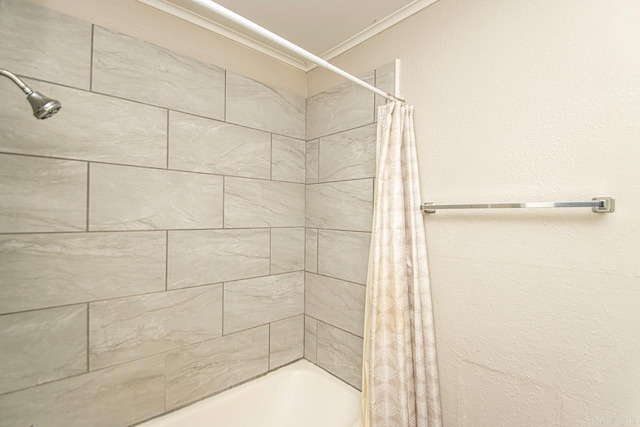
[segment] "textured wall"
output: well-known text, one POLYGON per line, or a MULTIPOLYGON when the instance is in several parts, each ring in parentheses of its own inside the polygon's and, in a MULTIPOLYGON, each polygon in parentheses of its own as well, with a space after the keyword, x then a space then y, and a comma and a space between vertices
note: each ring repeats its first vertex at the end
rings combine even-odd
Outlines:
POLYGON ((36 89, 63 102, 63 112, 46 122, 34 119, 22 93, 7 79, 0 80, 0 354, 0 426, 125 426, 184 405, 302 357, 304 325, 305 100, 218 68, 24 1, 2 0, 0 6, 1 65, 24 77, 36 89))
MULTIPOLYGON (((381 102, 371 93, 351 83, 345 83, 307 99, 307 139, 306 164, 306 210, 305 357, 357 388, 361 387, 362 344, 366 277, 371 230, 376 151, 376 139, 375 106, 381 102)), ((395 66, 394 62, 360 76, 366 81, 389 92, 394 92, 395 66)))
MULTIPOLYGON (((400 92, 414 105, 423 198, 440 202, 580 200, 611 193, 619 198, 615 214, 596 215, 586 210, 441 212, 425 218, 431 273, 445 425, 453 426, 543 426, 637 425, 640 415, 640 228, 638 224, 640 181, 640 48, 640 3, 634 0, 586 1, 442 0, 336 59, 336 65, 360 73, 400 57, 400 92)), ((309 74, 309 95, 323 91, 337 80, 316 69, 309 74)))

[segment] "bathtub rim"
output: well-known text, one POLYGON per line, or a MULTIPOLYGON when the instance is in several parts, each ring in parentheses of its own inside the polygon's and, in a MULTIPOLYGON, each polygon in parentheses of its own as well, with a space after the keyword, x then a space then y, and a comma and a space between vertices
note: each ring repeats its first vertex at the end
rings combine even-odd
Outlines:
POLYGON ((196 400, 174 408, 170 410, 145 419, 130 425, 132 427, 141 426, 146 423, 169 415, 181 410, 202 402, 226 392, 237 388, 251 382, 264 379, 274 374, 291 371, 294 373, 301 371, 318 372, 329 375, 336 380, 352 389, 358 393, 362 393, 359 389, 350 384, 321 366, 314 363, 307 359, 302 357, 256 376, 243 381, 196 400))

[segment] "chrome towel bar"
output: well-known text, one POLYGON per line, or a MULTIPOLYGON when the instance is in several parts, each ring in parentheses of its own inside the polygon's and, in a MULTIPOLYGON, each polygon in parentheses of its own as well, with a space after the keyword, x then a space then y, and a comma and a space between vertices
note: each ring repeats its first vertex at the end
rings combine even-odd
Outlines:
POLYGON ((595 197, 590 201, 566 202, 531 202, 509 203, 491 203, 457 204, 435 204, 432 202, 426 202, 421 205, 421 209, 423 213, 436 213, 437 210, 446 209, 493 209, 516 208, 591 208, 594 213, 611 213, 615 211, 615 197, 595 197))

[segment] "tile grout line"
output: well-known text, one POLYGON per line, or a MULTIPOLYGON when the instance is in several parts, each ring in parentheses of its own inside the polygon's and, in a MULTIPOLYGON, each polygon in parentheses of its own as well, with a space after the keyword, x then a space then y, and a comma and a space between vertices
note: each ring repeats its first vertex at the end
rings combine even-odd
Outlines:
POLYGON ((318 364, 318 334, 319 336, 318 329, 318 319, 314 318, 316 324, 315 335, 315 358, 314 356, 315 362, 314 362, 317 366, 318 364))
POLYGON ((90 56, 89 79, 89 91, 91 92, 93 89, 93 77, 94 55, 94 45, 95 29, 95 25, 93 24, 91 25, 90 46, 90 56))
MULTIPOLYGON (((126 365, 130 363, 138 362, 145 359, 155 358, 164 355, 166 363, 166 356, 170 353, 178 351, 186 348, 195 346, 210 341, 212 341, 237 334, 244 333, 251 330, 270 325, 266 323, 233 332, 227 335, 222 335, 186 344, 179 347, 173 348, 152 354, 144 355, 127 360, 118 362, 114 364, 101 367, 93 370, 89 370, 85 372, 76 373, 65 377, 55 379, 38 384, 32 385, 22 388, 5 392, 1 392, 0 396, 3 396, 22 391, 43 386, 54 383, 61 382, 74 378, 99 372, 126 365)), ((301 314, 290 316, 276 321, 291 319, 301 314)))
POLYGON ((303 324, 304 331, 303 334, 303 359, 306 352, 306 338, 307 334, 306 321, 307 316, 306 313, 307 289, 307 283, 306 279, 307 275, 306 268, 306 228, 305 231, 305 266, 304 264, 305 269, 303 279, 303 324))
MULTIPOLYGON (((233 178, 258 181, 271 182, 270 178, 250 177, 246 176, 234 175, 188 170, 178 169, 168 169, 164 166, 151 166, 130 164, 92 160, 49 156, 34 154, 21 153, 0 151, 0 155, 25 157, 49 160, 66 161, 82 163, 89 163, 112 166, 142 169, 158 171, 173 172, 198 175, 233 178)), ((288 184, 305 185, 304 182, 278 180, 274 180, 275 183, 288 184)), ((335 181, 339 183, 343 181, 335 181)))
POLYGON ((320 183, 320 177, 319 179, 321 167, 321 154, 320 150, 321 146, 321 138, 317 138, 317 149, 316 147, 317 154, 317 166, 316 175, 314 178, 316 182, 314 183, 320 183))
MULTIPOLYGON (((267 370, 266 371, 241 381, 235 384, 221 389, 212 393, 196 399, 192 401, 180 404, 172 408, 166 412, 153 416, 141 421, 145 422, 161 418, 162 416, 170 414, 212 397, 219 395, 225 392, 247 383, 265 376, 271 371, 267 370)), ((319 367, 334 377, 338 379, 351 387, 353 387, 340 378, 321 367, 319 367)), ((288 365, 294 363, 292 362, 277 368, 283 368, 288 365)), ((139 423, 135 426, 142 425, 142 424, 139 423)))
POLYGON ((357 391, 357 392, 362 393, 361 389, 351 384, 345 379, 341 377, 337 374, 325 366, 321 365, 322 364, 315 363, 314 365, 336 379, 357 391))
POLYGON ((318 140, 329 137, 336 136, 340 134, 350 132, 356 130, 365 128, 369 126, 376 125, 376 122, 369 122, 371 123, 361 124, 354 127, 353 127, 327 134, 322 135, 318 135, 308 140, 307 142, 318 140))
POLYGON ((272 242, 272 238, 273 228, 270 228, 269 231, 269 275, 272 275, 273 253, 272 242))
MULTIPOLYGON (((296 313, 298 314, 289 315, 285 317, 277 319, 267 323, 262 323, 257 325, 253 325, 237 330, 227 333, 217 337, 208 339, 187 345, 188 346, 194 345, 200 343, 207 341, 231 336, 232 335, 249 331, 254 329, 261 328, 265 326, 269 326, 273 323, 289 320, 299 316, 304 316, 304 313, 296 313)), ((125 361, 120 363, 126 363, 125 361)), ((147 355, 143 357, 148 357, 147 355)))
POLYGON ((360 283, 352 281, 337 277, 331 276, 330 275, 311 272, 304 272, 311 274, 322 277, 339 281, 343 282, 347 284, 360 286, 362 287, 366 287, 366 283, 360 283))
MULTIPOLYGON (((191 112, 169 107, 165 105, 154 104, 98 91, 90 90, 44 79, 23 74, 17 76, 27 79, 81 91, 122 100, 147 106, 162 109, 166 109, 188 115, 205 119, 217 121, 241 127, 259 131, 266 132, 306 142, 315 140, 320 138, 332 136, 353 130, 376 124, 375 119, 371 122, 357 125, 353 127, 337 131, 329 134, 317 135, 312 138, 308 139, 308 135, 301 136, 294 136, 268 130, 253 127, 238 123, 227 121, 226 114, 226 104, 223 119, 200 115, 191 112)), ((225 104, 226 102, 226 84, 225 86, 225 104)))
MULTIPOLYGON (((321 319, 315 318, 314 318, 318 323, 322 323, 326 325, 341 331, 359 339, 363 339, 365 338, 361 337, 354 333, 344 329, 338 326, 333 325, 333 324, 321 319)), ((317 332, 316 335, 318 335, 317 332)))
POLYGON ((277 135, 302 141, 304 141, 304 137, 288 135, 264 129, 252 127, 244 124, 228 121, 224 119, 201 115, 194 113, 174 108, 164 105, 154 104, 111 94, 74 86, 22 74, 17 74, 17 76, 26 79, 53 85, 61 87, 88 93, 120 100, 162 110, 164 109, 191 116, 227 124, 247 129, 249 129, 266 133, 272 133, 277 135))
MULTIPOLYGON (((306 316, 306 304, 307 296, 306 275, 306 271, 307 267, 306 263, 307 257, 307 229, 305 226, 304 231, 304 235, 303 268, 304 273, 303 280, 303 324, 304 322, 304 316, 306 316)), ((303 336, 303 356, 304 354, 304 345, 306 334, 306 327, 303 336)))
POLYGON ((166 230, 165 233, 165 291, 168 291, 168 262, 169 250, 168 252, 169 246, 169 239, 168 230, 166 230))
POLYGON ((86 303, 87 315, 86 322, 87 328, 87 347, 86 360, 87 366, 85 374, 90 372, 90 303, 88 302, 86 303))
POLYGON ((163 405, 164 409, 163 414, 159 414, 161 415, 165 414, 167 411, 167 396, 168 398, 167 391, 167 353, 163 353, 164 356, 163 365, 164 389, 163 392, 163 405))
POLYGON ((89 216, 90 214, 90 167, 91 163, 87 161, 87 180, 86 201, 86 232, 89 232, 89 228, 90 220, 89 216))
POLYGON ((221 310, 221 336, 224 336, 224 323, 225 315, 224 317, 225 311, 225 282, 223 282, 221 286, 222 297, 221 310))
POLYGON ((225 229, 225 214, 226 206, 225 202, 226 186, 226 181, 225 176, 222 176, 222 220, 221 229, 225 229))
POLYGON ((306 85, 307 86, 305 83, 305 89, 304 100, 305 98, 304 107, 304 119, 305 117, 304 124, 304 131, 305 141, 307 140, 308 124, 308 92, 306 85))
POLYGON ((376 176, 370 176, 366 177, 363 177, 353 178, 341 180, 323 181, 319 181, 315 183, 309 183, 305 185, 314 186, 329 184, 335 184, 346 183, 355 181, 374 180, 376 176))
POLYGON ((170 110, 167 109, 166 120, 166 169, 169 170, 169 166, 170 140, 170 110))
MULTIPOLYGON (((186 232, 209 231, 226 231, 261 230, 268 230, 272 227, 229 227, 225 228, 221 227, 212 227, 208 228, 187 228, 153 229, 120 229, 98 230, 75 230, 53 231, 42 231, 8 232, 0 232, 0 236, 15 235, 21 235, 25 236, 42 234, 43 235, 78 234, 84 233, 87 234, 114 233, 155 233, 165 231, 179 231, 186 232)), ((285 230, 303 228, 302 224, 295 226, 287 226, 273 227, 273 228, 285 230)), ((335 231, 366 233, 365 231, 353 231, 336 229, 335 231)))
MULTIPOLYGON (((373 100, 372 117, 373 123, 376 123, 376 101, 378 96, 377 94, 373 94, 373 100)), ((374 76, 373 77, 373 86, 377 88, 378 88, 378 71, 377 69, 373 71, 374 76)))
POLYGON ((258 276, 252 276, 240 278, 222 282, 217 282, 200 284, 178 288, 167 290, 162 289, 148 292, 123 295, 87 301, 81 301, 58 304, 50 306, 21 309, 17 311, 12 311, 0 313, 0 318, 16 314, 46 310, 55 308, 68 307, 92 303, 112 301, 129 298, 140 297, 150 295, 156 295, 168 292, 175 292, 183 290, 217 286, 219 286, 225 283, 233 283, 247 280, 262 279, 274 276, 286 275, 305 272, 302 270, 297 270, 288 272, 273 274, 274 275, 269 274, 258 276))

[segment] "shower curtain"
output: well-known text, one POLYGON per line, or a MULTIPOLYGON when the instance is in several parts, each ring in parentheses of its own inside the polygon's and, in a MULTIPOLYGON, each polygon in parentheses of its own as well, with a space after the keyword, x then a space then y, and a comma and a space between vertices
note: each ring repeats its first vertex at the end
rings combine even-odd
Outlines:
POLYGON ((420 207, 420 193, 413 121, 413 107, 396 101, 381 107, 378 112, 377 171, 375 185, 373 228, 368 271, 363 361, 363 407, 365 427, 438 427, 442 425, 431 300, 424 227, 420 207))

